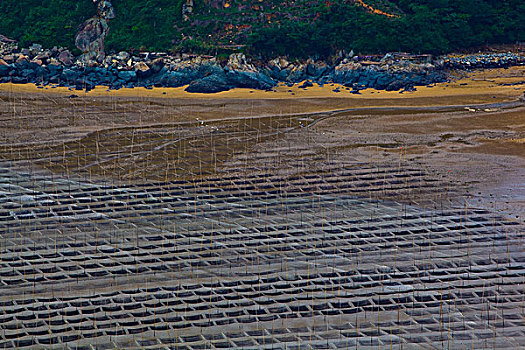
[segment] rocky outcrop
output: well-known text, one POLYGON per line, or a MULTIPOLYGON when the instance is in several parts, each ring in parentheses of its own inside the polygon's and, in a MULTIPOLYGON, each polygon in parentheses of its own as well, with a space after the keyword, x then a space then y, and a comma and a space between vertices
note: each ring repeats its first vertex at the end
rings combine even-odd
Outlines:
POLYGON ((97 5, 97 14, 93 17, 87 20, 82 26, 75 39, 75 44, 83 53, 79 60, 86 65, 92 65, 92 62, 101 62, 105 59, 104 42, 105 38, 109 30, 109 21, 115 17, 115 11, 110 1, 106 0, 93 0, 97 5))
POLYGON ((59 62, 66 66, 70 66, 74 64, 75 60, 74 56, 68 51, 70 50, 63 50, 58 54, 57 58, 59 62))
POLYGON ((107 56, 101 64, 94 61, 92 65, 86 65, 82 57, 76 60, 68 50, 63 49, 43 50, 37 47, 32 50, 24 51, 27 55, 20 53, 4 56, 0 64, 0 82, 54 84, 89 90, 98 85, 104 85, 112 89, 124 87, 178 87, 188 85, 185 91, 197 93, 214 93, 236 88, 271 90, 281 81, 291 85, 302 82, 301 88, 307 88, 314 84, 339 83, 358 91, 365 88, 373 88, 389 90, 408 89, 416 85, 423 85, 446 80, 445 74, 431 66, 409 65, 403 67, 399 65, 367 66, 353 62, 343 62, 334 67, 320 61, 291 62, 284 58, 277 58, 265 64, 261 63, 254 64, 242 54, 233 54, 223 66, 213 57, 192 56, 188 55, 168 56, 164 54, 145 54, 137 56, 124 52, 107 56))
POLYGON ((344 62, 336 66, 330 75, 328 81, 341 84, 347 87, 351 87, 355 90, 360 90, 368 88, 374 88, 380 90, 394 91, 404 89, 411 89, 416 86, 428 85, 437 82, 441 82, 445 80, 445 74, 432 65, 426 64, 414 64, 407 61, 402 61, 394 65, 390 64, 366 65, 356 62, 344 62))
POLYGON ((523 57, 518 54, 510 52, 505 53, 480 54, 472 55, 468 55, 454 56, 456 55, 445 56, 442 61, 444 66, 451 68, 458 68, 462 69, 467 68, 495 68, 504 67, 504 68, 518 64, 523 61, 523 57))
POLYGON ((240 53, 237 53, 230 55, 227 63, 225 68, 228 70, 233 71, 251 72, 255 72, 257 71, 255 67, 250 63, 249 62, 244 54, 240 53))
POLYGON ((137 76, 142 77, 147 77, 151 75, 151 68, 144 62, 137 62, 134 66, 134 70, 137 76))
MULTIPOLYGON (((448 58, 440 58, 431 62, 397 58, 392 55, 385 55, 383 59, 371 62, 347 56, 334 65, 311 59, 301 62, 279 57, 267 62, 253 62, 243 54, 239 53, 230 55, 226 63, 222 64, 214 57, 179 54, 170 56, 164 53, 143 53, 135 54, 124 52, 106 56, 102 62, 95 60, 86 62, 85 55, 75 58, 69 50, 62 48, 45 49, 35 44, 28 48, 19 50, 14 42, 5 40, 8 44, 0 52, 0 83, 34 83, 42 85, 65 86, 89 90, 98 85, 104 85, 111 89, 126 87, 176 87, 187 86, 186 92, 214 93, 236 88, 271 90, 279 83, 285 83, 289 86, 300 83, 300 88, 307 89, 315 83, 321 84, 336 83, 343 85, 345 90, 355 93, 367 88, 392 91, 397 90, 411 90, 416 86, 427 85, 448 80, 445 68, 450 64, 461 65, 461 60, 452 61, 448 58)), ((493 65, 502 62, 506 64, 525 64, 525 57, 513 54, 478 56, 477 62, 485 61, 493 65)), ((339 93, 343 89, 333 89, 339 93)), ((472 62, 473 58, 468 58, 468 62, 472 62)))
POLYGON ((191 82, 185 91, 195 93, 215 93, 229 90, 233 87, 229 83, 225 75, 226 74, 215 74, 198 79, 191 82))

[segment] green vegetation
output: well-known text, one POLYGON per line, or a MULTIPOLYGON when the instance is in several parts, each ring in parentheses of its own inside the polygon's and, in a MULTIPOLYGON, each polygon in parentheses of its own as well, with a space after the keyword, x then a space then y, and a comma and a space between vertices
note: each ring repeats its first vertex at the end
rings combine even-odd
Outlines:
MULTIPOLYGON (((266 57, 278 55, 327 57, 342 49, 365 53, 379 53, 387 51, 408 51, 416 53, 441 53, 459 49, 484 45, 525 41, 525 1, 516 0, 363 0, 369 9, 355 1, 345 0, 320 1, 302 0, 293 1, 289 0, 197 0, 190 21, 184 22, 181 15, 183 0, 112 0, 118 17, 110 22, 111 29, 106 40, 108 51, 131 50, 177 50, 204 53, 228 53, 241 49, 251 54, 266 57), (377 9, 379 13, 391 14, 395 17, 373 13, 370 8, 377 9)), ((74 36, 79 25, 97 11, 91 0, 49 0, 44 3, 34 0, 2 0, 0 4, 0 33, 19 40, 23 47, 36 41, 47 47, 58 45, 74 47, 74 36)))
POLYGON ((116 50, 144 49, 149 50, 166 50, 172 48, 180 36, 174 26, 176 22, 181 21, 182 4, 185 0, 145 0, 141 1, 127 0, 112 1, 116 11, 117 17, 110 22, 110 30, 106 42, 108 48, 116 50))
POLYGON ((255 52, 267 55, 278 54, 288 54, 301 56, 316 55, 327 56, 339 49, 353 49, 358 52, 371 53, 379 53, 389 51, 407 51, 417 53, 443 53, 459 49, 490 44, 511 43, 525 40, 525 2, 518 0, 501 1, 445 0, 420 0, 416 1, 400 0, 389 1, 403 12, 397 19, 368 13, 348 2, 338 2, 329 8, 323 9, 321 17, 313 23, 289 22, 279 25, 272 25, 257 31, 250 38, 251 47, 255 52))
POLYGON ((0 33, 7 36, 18 40, 23 47, 36 43, 40 43, 45 47, 62 46, 75 47, 74 42, 75 35, 79 25, 97 11, 93 1, 87 0, 80 1, 62 0, 49 0, 45 1, 27 0, 2 0, 0 3, 0 33))

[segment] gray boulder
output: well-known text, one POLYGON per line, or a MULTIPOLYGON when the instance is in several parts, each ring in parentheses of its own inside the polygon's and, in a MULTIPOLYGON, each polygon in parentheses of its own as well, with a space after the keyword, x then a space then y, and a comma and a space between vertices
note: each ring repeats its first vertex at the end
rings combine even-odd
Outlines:
POLYGON ((0 65, 0 77, 3 77, 8 76, 12 69, 13 68, 9 65, 0 65))
POLYGON ((158 81, 161 86, 168 87, 179 87, 187 84, 191 82, 182 74, 177 72, 167 72, 161 76, 158 80, 158 81))
POLYGON ((228 82, 225 75, 213 74, 197 80, 191 82, 185 91, 192 93, 215 93, 229 90, 231 87, 228 82))
POLYGON ((118 72, 118 77, 126 83, 136 81, 137 77, 137 75, 135 71, 122 71, 118 72))
POLYGON ((74 64, 74 57, 68 50, 64 50, 59 53, 58 57, 57 57, 59 62, 61 63, 65 66, 70 66, 74 64))
POLYGON ((273 88, 276 84, 272 79, 265 75, 259 73, 245 72, 233 72, 231 71, 226 74, 230 86, 237 88, 247 88, 254 89, 267 90, 273 88))

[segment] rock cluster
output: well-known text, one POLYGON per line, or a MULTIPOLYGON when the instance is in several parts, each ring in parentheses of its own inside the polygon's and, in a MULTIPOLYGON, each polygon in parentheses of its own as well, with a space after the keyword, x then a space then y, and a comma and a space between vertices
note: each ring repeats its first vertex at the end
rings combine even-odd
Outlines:
POLYGON ((475 55, 447 56, 443 59, 443 62, 446 67, 463 69, 468 68, 505 68, 511 66, 525 64, 525 57, 515 53, 510 52, 506 53, 478 54, 475 55))
POLYGON ((319 84, 338 83, 351 88, 356 92, 362 89, 371 88, 390 91, 405 89, 409 90, 416 86, 426 85, 447 80, 445 73, 437 67, 431 64, 416 64, 404 61, 393 63, 364 64, 351 60, 344 60, 334 66, 330 66, 323 62, 314 62, 310 60, 303 64, 293 64, 281 58, 270 61, 266 73, 271 77, 279 81, 284 81, 291 84, 306 80, 310 80, 319 84))
POLYGON ((178 87, 187 85, 186 92, 213 93, 236 88, 271 90, 280 83, 291 85, 308 81, 300 87, 307 88, 314 83, 322 84, 335 83, 344 85, 346 89, 356 93, 363 89, 372 88, 391 91, 398 90, 410 90, 415 87, 446 81, 447 77, 445 68, 452 67, 457 68, 476 67, 480 61, 485 66, 502 62, 509 65, 522 63, 524 58, 514 54, 496 55, 477 55, 475 59, 467 57, 453 59, 449 57, 431 62, 423 62, 407 59, 396 59, 391 55, 386 55, 382 60, 370 61, 359 60, 355 57, 346 57, 334 65, 310 59, 305 62, 290 61, 282 56, 266 62, 253 62, 240 53, 230 55, 227 62, 221 63, 214 57, 182 54, 170 55, 163 53, 143 53, 135 54, 124 52, 106 56, 99 61, 86 58, 86 53, 77 58, 69 51, 63 48, 44 49, 39 45, 34 45, 29 48, 19 50, 14 42, 6 38, 0 38, 2 44, 0 52, 0 83, 34 83, 42 85, 52 84, 90 90, 98 85, 106 86, 110 89, 118 89, 124 87, 178 87))

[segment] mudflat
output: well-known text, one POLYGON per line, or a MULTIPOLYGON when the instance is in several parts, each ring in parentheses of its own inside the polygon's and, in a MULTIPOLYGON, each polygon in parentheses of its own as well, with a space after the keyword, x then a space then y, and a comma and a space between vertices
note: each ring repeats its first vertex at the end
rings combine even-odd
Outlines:
MULTIPOLYGON (((252 149, 263 142, 274 142, 290 136, 286 132, 308 129, 309 143, 300 147, 338 153, 339 157, 352 157, 363 160, 376 159, 388 163, 398 163, 400 158, 444 175, 449 179, 469 188, 469 196, 475 197, 478 192, 488 195, 474 200, 509 207, 517 204, 519 212, 523 212, 524 200, 525 110, 521 99, 525 88, 525 67, 456 73, 451 81, 403 93, 367 90, 356 96, 339 85, 340 93, 333 92, 337 86, 316 86, 306 89, 295 87, 280 86, 273 92, 239 89, 210 95, 185 93, 184 88, 148 89, 139 88, 114 91, 98 88, 87 93, 70 89, 7 84, 0 85, 1 110, 0 157, 18 161, 30 161, 52 171, 105 176, 124 177, 128 180, 169 178, 194 174, 196 165, 214 172, 241 150, 252 149), (118 167, 113 156, 98 155, 105 146, 120 154, 119 145, 130 154, 118 157, 118 167), (199 152, 192 152, 193 145, 177 141, 183 134, 200 140, 199 152), (227 145, 209 150, 212 145, 203 141, 212 135, 219 144, 223 138, 227 145), (169 147, 145 149, 150 145, 164 142, 167 134, 173 138, 169 147), (237 140, 230 135, 251 129, 251 136, 237 140), (179 172, 165 172, 168 162, 179 164, 179 172), (143 161, 156 165, 143 174, 143 161), (81 154, 91 155, 78 160, 81 154), (189 165, 180 167, 187 160, 189 165)), ((256 156, 248 151, 247 158, 256 156)))
POLYGON ((190 349, 275 347, 280 349, 359 348, 389 349, 428 346, 436 348, 520 348, 525 342, 523 326, 523 222, 525 211, 525 106, 522 100, 524 68, 473 72, 450 82, 401 94, 364 90, 360 96, 328 86, 303 89, 279 87, 276 92, 239 91, 203 96, 167 89, 81 92, 24 85, 0 85, 0 300, 3 312, 0 345, 7 348, 60 344, 69 349, 98 347, 140 349, 158 346, 190 349))

